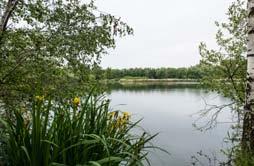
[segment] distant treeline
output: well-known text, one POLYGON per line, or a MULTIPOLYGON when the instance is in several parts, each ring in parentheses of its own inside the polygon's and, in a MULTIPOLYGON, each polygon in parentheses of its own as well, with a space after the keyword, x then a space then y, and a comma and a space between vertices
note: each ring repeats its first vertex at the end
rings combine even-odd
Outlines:
POLYGON ((203 75, 201 68, 197 65, 198 66, 194 66, 187 68, 140 68, 120 69, 113 69, 109 68, 105 70, 105 75, 107 79, 112 79, 131 78, 131 77, 138 78, 158 79, 171 79, 169 78, 176 79, 201 79, 203 75))

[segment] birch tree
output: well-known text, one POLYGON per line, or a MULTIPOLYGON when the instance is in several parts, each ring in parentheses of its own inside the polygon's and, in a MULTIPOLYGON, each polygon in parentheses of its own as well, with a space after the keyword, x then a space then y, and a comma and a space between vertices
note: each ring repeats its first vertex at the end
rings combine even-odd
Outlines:
POLYGON ((247 0, 237 0, 229 6, 227 14, 228 21, 222 23, 216 22, 218 29, 216 36, 216 40, 218 47, 214 49, 210 49, 205 43, 201 43, 199 47, 200 49, 201 60, 200 64, 205 74, 202 81, 203 85, 209 89, 218 93, 232 100, 229 103, 204 109, 201 113, 203 115, 209 112, 211 121, 206 124, 210 125, 205 128, 211 128, 210 126, 216 125, 217 119, 221 111, 228 110, 223 108, 230 108, 232 114, 236 123, 232 123, 232 127, 227 138, 232 142, 234 146, 226 150, 229 160, 228 162, 233 163, 239 151, 246 140, 247 139, 243 139, 243 133, 246 131, 242 125, 246 123, 244 117, 244 108, 246 99, 247 65, 247 35, 248 37, 247 19, 248 13, 246 9, 247 0))
POLYGON ((247 46, 247 73, 246 94, 246 99, 244 109, 245 109, 244 116, 243 125, 242 144, 243 150, 249 152, 254 152, 254 0, 248 0, 247 4, 248 14, 248 19, 247 46))
POLYGON ((229 23, 215 24, 220 28, 216 36, 217 41, 219 48, 218 50, 212 49, 208 49, 205 43, 201 43, 200 48, 200 53, 202 57, 201 64, 206 74, 203 80, 203 84, 225 96, 233 100, 231 107, 238 117, 238 126, 241 126, 241 135, 238 136, 239 139, 234 139, 239 141, 243 152, 252 153, 254 152, 254 83, 254 0, 242 1, 243 0, 238 0, 229 7, 228 14, 229 23), (247 11, 245 8, 245 4, 247 4, 247 11))

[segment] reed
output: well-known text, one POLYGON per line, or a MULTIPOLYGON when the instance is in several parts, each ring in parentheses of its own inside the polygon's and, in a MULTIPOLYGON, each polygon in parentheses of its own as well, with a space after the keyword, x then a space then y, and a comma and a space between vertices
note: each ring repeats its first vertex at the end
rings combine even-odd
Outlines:
POLYGON ((72 99, 66 99, 57 101, 53 101, 42 96, 36 96, 33 102, 24 107, 13 110, 12 116, 0 120, 0 122, 3 126, 1 138, 2 159, 6 165, 15 166, 77 166, 104 166, 133 165, 142 165, 146 162, 149 164, 147 157, 148 149, 153 148, 149 142, 157 135, 150 135, 143 131, 138 135, 131 131, 138 126, 139 121, 132 123, 130 114, 126 112, 114 111, 110 111, 109 101, 102 96, 94 96, 91 94, 82 98, 76 97, 72 99))

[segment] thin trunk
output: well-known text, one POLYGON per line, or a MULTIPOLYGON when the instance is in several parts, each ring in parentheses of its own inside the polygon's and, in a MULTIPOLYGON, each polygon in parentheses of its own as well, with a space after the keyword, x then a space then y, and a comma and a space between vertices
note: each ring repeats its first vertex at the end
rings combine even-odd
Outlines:
POLYGON ((250 152, 254 152, 254 0, 248 0, 247 6, 248 10, 248 29, 247 50, 247 77, 246 94, 246 98, 245 105, 244 110, 245 108, 243 125, 242 142, 242 147, 244 151, 250 152))
POLYGON ((8 22, 11 16, 19 1, 20 0, 8 0, 7 4, 5 8, 4 12, 0 21, 0 42, 1 44, 2 37, 7 28, 8 22))

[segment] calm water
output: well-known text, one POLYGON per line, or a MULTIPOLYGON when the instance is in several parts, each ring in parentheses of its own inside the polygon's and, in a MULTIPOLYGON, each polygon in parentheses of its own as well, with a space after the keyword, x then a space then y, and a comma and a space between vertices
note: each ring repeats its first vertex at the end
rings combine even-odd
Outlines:
MULTIPOLYGON (((230 101, 213 93, 207 93, 203 90, 192 85, 188 86, 184 85, 166 85, 162 86, 156 85, 151 85, 149 86, 132 86, 128 87, 122 86, 114 86, 109 96, 112 102, 111 107, 116 110, 119 109, 123 111, 127 111, 132 113, 134 119, 144 118, 141 125, 144 128, 151 133, 160 133, 153 142, 156 145, 168 150, 171 154, 170 156, 157 150, 150 153, 151 162, 153 166, 186 166, 191 165, 191 156, 194 155, 201 150, 210 155, 215 155, 219 158, 223 158, 221 153, 219 152, 222 147, 227 147, 223 140, 229 128, 229 123, 220 124, 215 128, 206 132, 197 131, 192 125, 198 117, 195 113, 205 108, 204 98, 208 104, 223 104, 230 102, 230 101)), ((231 119, 229 110, 225 110, 219 117, 219 121, 227 122, 231 119)), ((205 122, 207 120, 201 120, 205 122)))

